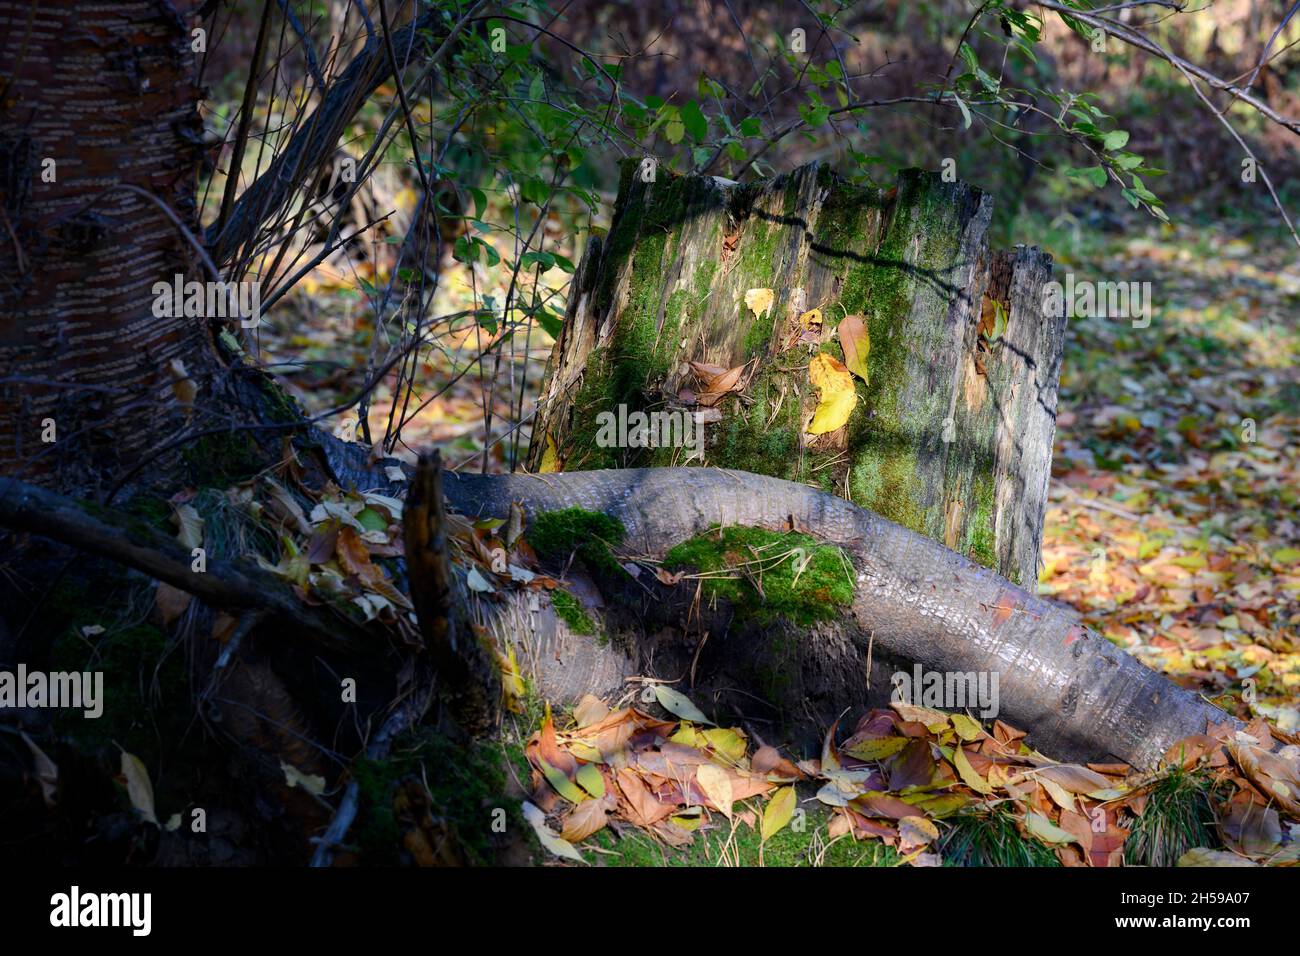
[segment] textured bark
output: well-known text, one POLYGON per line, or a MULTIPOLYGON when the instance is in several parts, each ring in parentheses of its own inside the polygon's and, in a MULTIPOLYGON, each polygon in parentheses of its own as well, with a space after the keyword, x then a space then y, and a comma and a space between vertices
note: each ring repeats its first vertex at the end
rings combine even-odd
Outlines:
MULTIPOLYGON (((718 524, 784 529, 793 522, 850 553, 857 572, 854 604, 841 629, 806 634, 809 646, 799 666, 822 667, 828 656, 838 670, 854 664, 841 678, 846 686, 860 685, 869 649, 937 671, 969 671, 999 674, 1001 718, 1030 732, 1030 743, 1057 759, 1122 759, 1142 769, 1154 765, 1172 742, 1233 719, 1192 692, 1179 687, 1079 624, 1071 610, 1039 598, 930 540, 845 501, 806 486, 742 472, 690 469, 631 469, 534 476, 446 475, 447 501, 461 513, 506 518, 512 501, 522 502, 530 521, 539 513, 575 506, 616 516, 626 527, 628 553, 655 555, 718 524)), ((854 701, 843 698, 809 701, 826 726, 854 701)), ((672 589, 650 581, 646 605, 669 603, 672 589)), ((722 659, 731 658, 725 633, 717 638, 722 659)))
POLYGON ((153 284, 191 270, 192 249, 164 205, 184 224, 196 229, 195 188, 201 141, 188 20, 194 3, 125 2, 98 6, 63 0, 38 3, 0 1, 0 190, 3 200, 0 245, 0 469, 69 488, 93 486, 99 474, 114 472, 175 433, 181 418, 171 391, 170 361, 183 360, 190 374, 201 379, 209 354, 204 324, 194 319, 158 319, 151 314, 153 284), (54 419, 57 442, 42 442, 45 419, 54 419), (55 182, 44 182, 45 160, 54 160, 55 182), (120 188, 125 182, 158 199, 120 188))
POLYGON ((1035 249, 991 253, 987 240, 992 200, 977 189, 917 170, 903 172, 895 190, 852 187, 815 163, 776 179, 743 186, 713 177, 676 177, 660 169, 653 183, 643 182, 634 164, 625 166, 609 236, 591 241, 577 273, 564 327, 548 367, 530 450, 530 465, 537 471, 550 447, 566 471, 687 463, 683 449, 602 449, 596 442, 597 416, 625 404, 630 411, 690 408, 691 361, 731 368, 746 365, 744 389, 721 402, 722 420, 708 426, 702 464, 753 471, 809 484, 840 495, 964 553, 1024 585, 1036 581, 1054 424, 1064 319, 1043 317, 1040 292, 1051 271, 1050 257, 1035 249), (808 381, 808 361, 819 350, 843 358, 833 331, 846 314, 862 314, 870 334, 869 382, 856 381, 859 401, 845 428, 821 437, 804 434, 818 397, 808 381), (771 312, 756 317, 744 305, 745 291, 770 287, 776 300, 771 312), (824 325, 818 342, 799 341, 799 313, 820 309, 824 325), (1004 334, 989 340, 999 309, 1009 320, 1004 334))

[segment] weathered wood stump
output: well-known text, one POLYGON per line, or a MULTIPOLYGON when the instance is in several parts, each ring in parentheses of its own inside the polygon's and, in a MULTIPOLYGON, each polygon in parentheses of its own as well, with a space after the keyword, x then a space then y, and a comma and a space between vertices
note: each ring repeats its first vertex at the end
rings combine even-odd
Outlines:
MULTIPOLYGON (((631 163, 623 171, 612 228, 589 244, 574 278, 566 320, 548 365, 528 458, 533 471, 574 473, 662 466, 706 466, 775 477, 836 495, 922 535, 1032 591, 1037 579, 1064 331, 1064 318, 1045 314, 1042 295, 1051 259, 1034 247, 999 253, 989 248, 990 196, 918 169, 905 171, 891 191, 852 185, 814 164, 772 180, 743 185, 711 177, 645 176, 631 163), (703 422, 703 437, 682 422, 703 422)), ((1022 698, 1009 710, 1036 723, 1065 707, 1073 716, 1042 738, 1078 754, 1090 749, 1072 704, 1084 684, 1043 664, 1052 649, 1033 641, 988 653, 1006 638, 958 638, 958 621, 933 603, 935 592, 957 587, 943 550, 897 552, 917 566, 896 568, 916 606, 890 619, 872 577, 849 567, 851 601, 843 594, 835 554, 819 547, 829 531, 767 506, 761 533, 705 533, 753 510, 712 485, 688 543, 631 533, 615 554, 668 562, 656 580, 590 566, 580 533, 554 555, 553 567, 611 642, 582 637, 560 615, 546 615, 529 663, 543 695, 573 696, 572 674, 601 676, 593 692, 609 692, 629 673, 674 680, 718 713, 764 720, 781 739, 811 741, 845 710, 885 703, 894 677, 918 664, 950 675, 1001 672, 1001 688, 1022 698)), ((1005 616, 1023 611, 1024 591, 1010 591, 1006 610, 996 588, 960 614, 1005 616)), ((514 616, 484 615, 499 640, 512 640, 514 616)), ((835 540, 845 555, 871 553, 875 541, 835 540)), ((622 503, 594 499, 576 506, 621 514, 622 503)), ((681 496, 665 495, 662 508, 682 508, 681 496)), ((1137 753, 1112 734, 1106 744, 1137 753)), ((654 515, 667 528, 675 516, 654 515)))
POLYGON ((930 537, 1027 587, 1037 579, 1065 319, 1043 315, 1042 287, 1051 275, 1051 257, 1034 248, 992 252, 987 241, 992 199, 977 189, 921 170, 904 171, 891 191, 855 186, 815 163, 775 179, 744 185, 712 177, 679 177, 660 170, 650 183, 633 163, 625 164, 609 235, 591 240, 577 272, 563 330, 548 367, 529 453, 530 468, 572 470, 698 464, 745 470, 818 486, 930 537), (847 315, 861 316, 870 340, 866 382, 855 376, 856 404, 845 426, 818 436, 806 432, 819 398, 809 376, 809 361, 819 353, 845 359, 837 327, 847 315), (707 421, 701 454, 677 447, 602 447, 600 428, 623 405, 625 418, 634 412, 700 412, 707 421), (699 369, 733 369, 734 391, 710 395, 699 369), (749 290, 771 290, 771 306, 756 313, 745 303, 749 290))

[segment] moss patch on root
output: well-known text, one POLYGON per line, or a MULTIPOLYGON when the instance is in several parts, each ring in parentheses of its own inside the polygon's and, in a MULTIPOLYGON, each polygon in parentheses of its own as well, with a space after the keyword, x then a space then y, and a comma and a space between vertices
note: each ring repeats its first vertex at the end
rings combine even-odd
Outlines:
POLYGON ((625 574, 610 549, 622 542, 626 531, 620 521, 604 514, 575 507, 537 514, 526 533, 526 539, 543 559, 564 563, 574 554, 595 574, 625 574))
POLYGON ((738 527, 715 528, 705 534, 679 544, 668 552, 663 563, 669 570, 692 569, 700 574, 704 592, 729 602, 738 613, 764 623, 780 617, 802 626, 833 618, 853 601, 854 581, 851 562, 839 547, 823 544, 807 535, 792 532, 780 533, 758 528, 738 527))
POLYGON ((596 624, 580 602, 571 593, 558 587, 550 593, 551 602, 556 614, 566 625, 571 632, 580 635, 595 635, 597 631, 596 624))

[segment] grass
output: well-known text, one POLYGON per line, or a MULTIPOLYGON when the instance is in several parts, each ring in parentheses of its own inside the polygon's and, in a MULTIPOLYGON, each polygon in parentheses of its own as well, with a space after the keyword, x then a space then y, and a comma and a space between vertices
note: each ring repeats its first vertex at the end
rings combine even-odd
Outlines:
POLYGON ((1027 839, 1020 833, 1014 814, 1004 809, 998 808, 989 811, 965 813, 949 819, 951 827, 943 837, 940 846, 945 863, 958 866, 985 867, 1055 867, 1061 865, 1055 855, 1047 846, 1027 839))
POLYGON ((900 858, 895 851, 876 840, 855 840, 850 835, 831 840, 826 830, 832 816, 819 805, 804 805, 806 812, 802 831, 788 827, 776 833, 764 846, 757 830, 740 822, 733 836, 725 819, 715 814, 716 828, 697 831, 693 842, 684 848, 671 848, 642 831, 629 831, 618 837, 608 828, 597 833, 582 845, 584 857, 597 866, 632 867, 757 866, 776 867, 889 867, 898 865, 900 858))
POLYGON ((1155 786, 1141 816, 1135 819, 1125 844, 1125 862, 1129 865, 1154 866, 1173 866, 1184 853, 1196 847, 1219 846, 1219 841, 1215 833, 1215 821, 1210 799, 1210 787, 1206 776, 1177 771, 1155 786))

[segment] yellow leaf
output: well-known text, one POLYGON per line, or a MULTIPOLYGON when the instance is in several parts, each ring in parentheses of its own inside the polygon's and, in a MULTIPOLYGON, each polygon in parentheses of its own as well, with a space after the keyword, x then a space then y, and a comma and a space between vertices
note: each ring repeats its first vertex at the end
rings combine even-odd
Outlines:
POLYGON ((793 817, 796 803, 796 792, 794 786, 788 786, 780 789, 775 793, 765 808, 761 828, 761 838, 764 843, 787 825, 793 817))
POLYGON ((546 445, 539 471, 541 473, 555 473, 561 471, 562 465, 556 445, 552 435, 548 432, 546 435, 546 445))
POLYGON ((147 769, 139 758, 123 750, 121 754, 120 768, 122 776, 126 779, 128 797, 132 805, 146 821, 158 825, 154 804, 154 797, 151 783, 147 769))
POLYGON ((567 777, 563 771, 553 766, 543 758, 539 756, 538 761, 541 771, 546 779, 559 794, 574 804, 578 804, 587 799, 587 794, 580 789, 567 777))
POLYGON ((730 778, 726 771, 712 764, 703 764, 697 769, 696 780, 705 797, 730 821, 732 818, 733 790, 730 778))
POLYGON ((953 762, 964 783, 972 789, 983 795, 988 795, 994 792, 987 780, 974 770, 959 743, 953 747, 953 762))
POLYGON ((823 317, 820 309, 815 309, 802 313, 799 317, 799 322, 802 328, 806 330, 812 330, 819 329, 823 323, 823 317))
POLYGON ((1031 834, 1039 839, 1049 843, 1080 843, 1077 837, 1054 824, 1047 817, 1029 810, 1025 816, 1024 821, 1026 828, 1031 834))
POLYGON ((513 644, 509 646, 508 653, 503 654, 498 650, 496 655, 501 674, 503 698, 506 709, 513 713, 523 713, 523 707, 522 703, 526 693, 526 685, 521 674, 513 644))
POLYGON ((809 367, 810 382, 819 392, 819 402, 808 428, 809 433, 815 435, 832 432, 844 426, 858 401, 852 378, 847 368, 832 356, 825 354, 820 354, 814 357, 809 367))
POLYGON ((953 726, 963 741, 969 742, 980 738, 983 734, 982 727, 978 722, 964 714, 954 713, 949 716, 953 726))
POLYGON ((745 294, 745 304, 757 316, 761 316, 770 310, 774 302, 774 295, 772 290, 768 288, 756 288, 748 290, 745 294))
POLYGON ((854 314, 844 317, 838 328, 838 334, 845 356, 845 365, 849 371, 861 378, 865 382, 869 381, 867 362, 871 347, 869 331, 861 316, 854 314))
POLYGON ((322 795, 326 788, 326 781, 322 776, 313 774, 306 774, 293 765, 281 760, 281 769, 285 776, 286 784, 290 787, 299 787, 316 796, 322 795))
POLYGON ((745 756, 747 749, 747 743, 745 738, 741 733, 734 729, 715 728, 704 731, 703 736, 716 752, 733 764, 737 764, 745 756))

